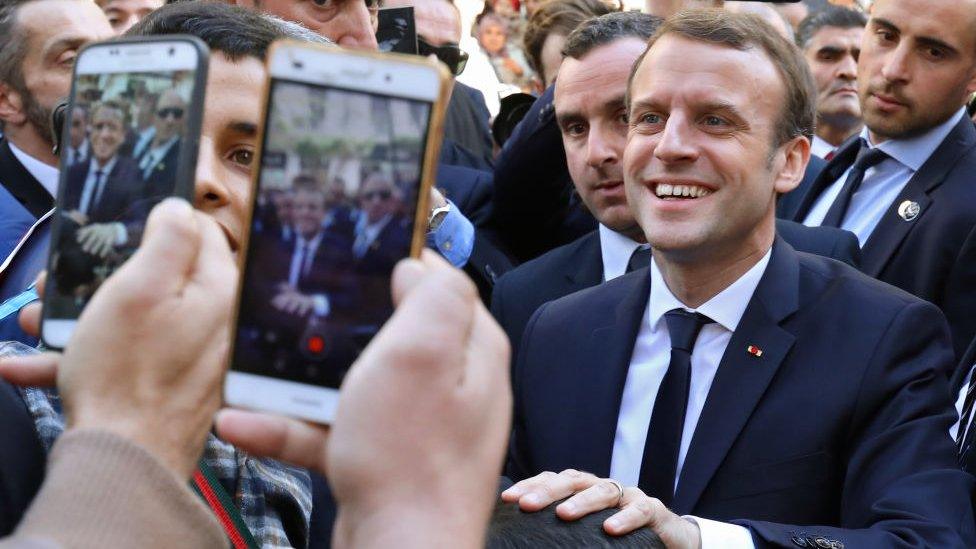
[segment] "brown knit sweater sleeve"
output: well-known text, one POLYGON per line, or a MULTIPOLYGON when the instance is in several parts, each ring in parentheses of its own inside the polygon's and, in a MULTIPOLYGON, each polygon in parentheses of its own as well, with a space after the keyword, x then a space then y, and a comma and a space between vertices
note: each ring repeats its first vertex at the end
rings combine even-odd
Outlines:
POLYGON ((104 548, 111 547, 220 548, 228 546, 228 541, 212 512, 191 490, 187 482, 180 479, 140 446, 109 432, 94 430, 67 431, 58 439, 49 456, 46 477, 40 491, 12 537, 0 541, 0 548, 104 548))

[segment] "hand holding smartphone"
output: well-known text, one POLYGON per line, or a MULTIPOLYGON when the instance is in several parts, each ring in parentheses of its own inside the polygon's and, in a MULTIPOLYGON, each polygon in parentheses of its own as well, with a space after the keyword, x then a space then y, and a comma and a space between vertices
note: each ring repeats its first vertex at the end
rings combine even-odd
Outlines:
POLYGON ((448 73, 437 63, 409 56, 352 52, 326 47, 284 42, 275 45, 268 58, 270 81, 247 251, 242 272, 231 365, 225 386, 226 401, 232 405, 277 412, 319 422, 329 422, 333 417, 342 379, 354 361, 393 312, 390 283, 394 265, 404 257, 418 257, 424 243, 428 197, 442 133, 443 112, 448 93, 448 73))
POLYGON ((173 36, 148 39, 126 39, 92 44, 80 52, 77 59, 65 127, 61 143, 60 178, 56 212, 52 230, 41 334, 44 345, 57 349, 65 348, 81 312, 100 285, 137 250, 149 211, 166 197, 177 196, 192 202, 197 151, 207 71, 208 49, 195 37, 173 36))

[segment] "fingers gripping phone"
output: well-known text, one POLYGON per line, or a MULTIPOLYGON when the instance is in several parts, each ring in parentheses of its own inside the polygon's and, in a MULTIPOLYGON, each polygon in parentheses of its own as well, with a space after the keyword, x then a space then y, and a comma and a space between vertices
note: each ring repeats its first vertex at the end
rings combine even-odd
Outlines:
POLYGON ((419 256, 425 240, 427 203, 442 132, 443 113, 448 93, 448 74, 439 64, 412 56, 350 52, 328 47, 282 42, 274 46, 268 60, 270 77, 246 256, 242 273, 231 364, 225 387, 226 401, 232 405, 277 412, 319 422, 332 421, 343 376, 393 311, 390 284, 393 268, 400 259, 419 256))
POLYGON ((76 60, 71 94, 60 147, 60 179, 51 239, 41 333, 45 346, 64 349, 83 309, 102 283, 136 251, 150 210, 169 195, 193 200, 194 177, 207 70, 208 49, 195 37, 172 36, 149 39, 126 39, 94 44, 81 51, 76 60))

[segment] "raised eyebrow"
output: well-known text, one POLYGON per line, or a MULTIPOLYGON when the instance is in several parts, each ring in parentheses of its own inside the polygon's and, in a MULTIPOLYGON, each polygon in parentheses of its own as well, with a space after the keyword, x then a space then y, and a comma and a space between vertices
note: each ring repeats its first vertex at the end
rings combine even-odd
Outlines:
POLYGON ((72 49, 80 49, 87 41, 87 39, 79 37, 65 37, 51 42, 44 48, 43 53, 45 59, 49 57, 54 52, 60 52, 72 49))
POLYGON ((886 19, 882 18, 875 17, 870 20, 870 23, 876 26, 882 27, 888 30, 894 31, 899 34, 901 33, 900 29, 892 22, 886 19))
POLYGON ((256 124, 249 122, 237 121, 232 123, 228 126, 231 131, 249 136, 256 136, 258 132, 258 128, 256 124))
POLYGON ((836 46, 827 45, 820 48, 817 51, 818 54, 825 54, 823 53, 832 54, 841 54, 846 52, 847 50, 844 48, 836 46))
POLYGON ((556 119, 558 127, 563 127, 568 124, 572 123, 581 122, 585 122, 585 118, 581 114, 577 112, 569 112, 561 113, 557 111, 556 114, 556 119))

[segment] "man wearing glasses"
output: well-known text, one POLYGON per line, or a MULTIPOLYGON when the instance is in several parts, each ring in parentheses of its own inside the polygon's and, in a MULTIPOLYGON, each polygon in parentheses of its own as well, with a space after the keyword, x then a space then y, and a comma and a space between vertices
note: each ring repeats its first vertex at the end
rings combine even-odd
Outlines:
POLYGON ((155 134, 149 146, 136 159, 144 181, 150 191, 148 195, 166 196, 172 193, 176 174, 177 162, 184 125, 184 116, 187 102, 176 92, 171 90, 161 94, 154 111, 154 122, 155 134))

